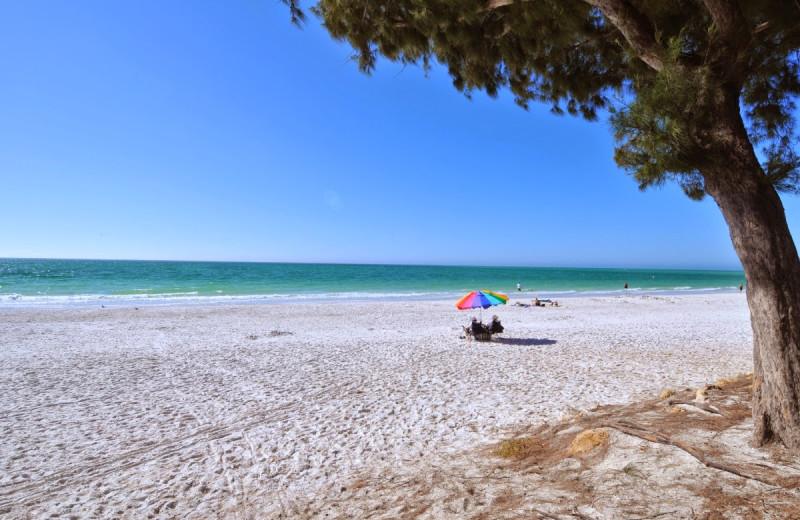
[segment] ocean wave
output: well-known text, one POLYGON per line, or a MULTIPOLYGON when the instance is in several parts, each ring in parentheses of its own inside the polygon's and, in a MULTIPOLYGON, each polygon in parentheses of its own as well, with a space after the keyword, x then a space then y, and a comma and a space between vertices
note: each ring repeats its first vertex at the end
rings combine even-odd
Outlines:
POLYGON ((383 293, 361 292, 296 294, 288 293, 284 294, 212 295, 201 295, 195 291, 176 293, 112 295, 100 294, 58 295, 22 295, 16 294, 0 295, 0 308, 20 308, 24 307, 47 308, 56 308, 76 306, 102 305, 120 307, 134 305, 195 305, 218 304, 277 303, 298 301, 380 301, 456 299, 461 296, 454 293, 428 292, 387 292, 383 293))
MULTIPOLYGON (((279 303, 301 302, 386 301, 456 301, 464 295, 466 291, 356 292, 296 293, 228 295, 215 293, 211 295, 191 291, 174 293, 113 295, 105 294, 54 295, 38 295, 0 294, 0 308, 60 308, 78 306, 104 305, 108 307, 119 307, 145 305, 161 306, 168 305, 201 305, 279 303)), ((510 301, 519 300, 527 301, 536 298, 564 298, 577 297, 663 294, 707 293, 737 291, 739 287, 694 288, 688 286, 670 288, 637 288, 606 290, 544 290, 521 294, 509 293, 510 301)))

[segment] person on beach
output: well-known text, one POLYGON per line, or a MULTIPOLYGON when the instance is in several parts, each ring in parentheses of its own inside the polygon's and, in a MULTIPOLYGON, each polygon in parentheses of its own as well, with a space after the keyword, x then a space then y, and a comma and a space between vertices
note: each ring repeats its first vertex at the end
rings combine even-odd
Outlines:
POLYGON ((502 333, 504 329, 497 315, 493 315, 491 321, 488 326, 488 331, 493 334, 502 333))
POLYGON ((545 305, 537 298, 536 298, 533 303, 534 306, 539 306, 544 307, 545 305))
POLYGON ((471 324, 471 331, 474 336, 480 334, 484 334, 488 332, 485 327, 481 322, 478 322, 477 318, 473 317, 471 324))
POLYGON ((739 287, 739 291, 742 292, 743 290, 743 284, 740 284, 739 287))
POLYGON ((521 283, 517 283, 517 290, 520 291, 521 291, 521 283))

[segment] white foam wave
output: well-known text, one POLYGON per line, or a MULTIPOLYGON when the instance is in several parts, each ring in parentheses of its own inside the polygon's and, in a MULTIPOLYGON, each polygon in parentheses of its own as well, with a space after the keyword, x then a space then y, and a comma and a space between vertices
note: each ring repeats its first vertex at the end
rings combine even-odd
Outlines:
POLYGON ((99 294, 59 295, 58 296, 9 294, 0 296, 0 308, 19 308, 24 307, 47 308, 56 308, 83 305, 127 306, 132 305, 195 305, 237 303, 277 303, 293 301, 347 301, 418 300, 456 299, 461 295, 434 292, 388 293, 355 292, 343 293, 287 294, 245 295, 200 295, 196 292, 184 292, 180 293, 111 295, 99 294))
MULTIPOLYGON (((300 293, 227 295, 218 293, 211 295, 201 295, 195 291, 175 293, 110 295, 96 294, 62 295, 58 296, 40 295, 0 294, 0 308, 59 308, 77 306, 104 305, 108 307, 120 307, 138 305, 194 305, 239 304, 341 301, 389 301, 456 300, 463 296, 466 291, 365 292, 315 293, 300 293)), ((510 300, 526 300, 536 298, 564 298, 584 296, 613 296, 627 294, 643 295, 648 294, 664 294, 693 292, 702 293, 736 291, 738 287, 695 288, 688 286, 671 288, 631 288, 627 289, 582 291, 576 290, 544 290, 524 295, 509 294, 510 300)))

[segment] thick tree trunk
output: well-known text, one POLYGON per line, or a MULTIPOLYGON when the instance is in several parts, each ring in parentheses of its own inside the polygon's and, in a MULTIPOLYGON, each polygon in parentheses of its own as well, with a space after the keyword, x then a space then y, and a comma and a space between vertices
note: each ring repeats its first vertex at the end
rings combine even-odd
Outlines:
POLYGON ((753 416, 755 424, 754 441, 756 447, 777 440, 796 453, 800 453, 800 260, 786 221, 783 205, 774 187, 767 183, 739 115, 738 103, 729 98, 716 133, 726 152, 727 165, 713 167, 704 172, 707 193, 712 196, 720 208, 729 228, 734 247, 745 271, 748 301, 754 338, 753 416))

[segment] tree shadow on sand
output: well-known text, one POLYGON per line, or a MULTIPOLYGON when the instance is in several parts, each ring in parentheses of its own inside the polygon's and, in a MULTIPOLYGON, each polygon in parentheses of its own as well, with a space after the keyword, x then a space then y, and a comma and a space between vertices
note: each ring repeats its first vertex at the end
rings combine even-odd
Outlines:
POLYGON ((553 345, 557 343, 557 340, 548 339, 526 338, 518 338, 492 337, 492 343, 500 343, 510 345, 532 346, 553 345))

